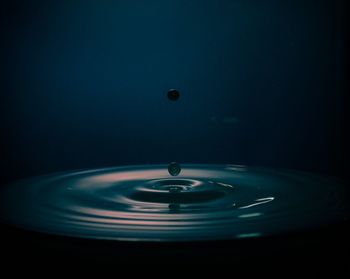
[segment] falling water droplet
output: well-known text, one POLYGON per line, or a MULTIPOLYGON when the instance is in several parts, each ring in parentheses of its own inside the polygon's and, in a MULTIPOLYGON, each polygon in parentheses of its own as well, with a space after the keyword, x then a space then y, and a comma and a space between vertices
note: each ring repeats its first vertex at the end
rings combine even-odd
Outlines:
POLYGON ((180 92, 178 90, 174 89, 170 89, 167 94, 169 100, 173 101, 177 101, 178 100, 180 96, 180 92))
POLYGON ((178 163, 174 162, 173 162, 171 163, 170 163, 168 167, 168 171, 170 175, 175 176, 179 175, 181 171, 181 167, 178 163))

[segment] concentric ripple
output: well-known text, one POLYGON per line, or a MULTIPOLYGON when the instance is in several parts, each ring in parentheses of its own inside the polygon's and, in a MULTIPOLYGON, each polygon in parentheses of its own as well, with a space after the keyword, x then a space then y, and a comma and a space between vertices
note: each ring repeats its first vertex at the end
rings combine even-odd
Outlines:
POLYGON ((314 228, 342 220, 347 214, 344 185, 335 180, 306 173, 231 165, 184 165, 180 176, 170 178, 166 165, 143 165, 74 172, 46 176, 20 182, 6 187, 1 196, 1 202, 4 209, 0 216, 3 222, 22 228, 46 233, 78 237, 115 240, 150 241, 186 241, 243 238, 278 234, 314 228))

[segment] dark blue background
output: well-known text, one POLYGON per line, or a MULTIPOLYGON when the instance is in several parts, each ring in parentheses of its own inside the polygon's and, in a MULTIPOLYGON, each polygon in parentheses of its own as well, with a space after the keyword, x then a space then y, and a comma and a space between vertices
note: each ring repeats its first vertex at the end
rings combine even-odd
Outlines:
POLYGON ((346 144, 345 131, 348 124, 345 117, 347 107, 344 62, 346 56, 343 1, 321 0, 269 1, 247 0, 149 0, 91 1, 15 1, 2 1, 1 28, 1 177, 3 181, 55 171, 129 164, 164 163, 175 161, 182 163, 229 163, 292 168, 345 177, 347 167, 345 151, 346 144), (165 95, 170 88, 177 88, 182 94, 178 102, 170 102, 165 95))

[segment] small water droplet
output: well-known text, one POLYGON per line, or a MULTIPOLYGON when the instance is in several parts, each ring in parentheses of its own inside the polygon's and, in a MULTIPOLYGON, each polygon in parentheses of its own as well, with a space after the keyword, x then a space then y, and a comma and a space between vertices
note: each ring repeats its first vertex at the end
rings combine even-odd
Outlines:
POLYGON ((180 92, 178 90, 174 89, 170 89, 167 94, 169 100, 173 101, 177 101, 178 100, 180 96, 180 92))
POLYGON ((168 167, 168 171, 170 175, 175 176, 179 175, 181 171, 181 167, 178 163, 174 162, 173 162, 171 163, 170 163, 168 167))

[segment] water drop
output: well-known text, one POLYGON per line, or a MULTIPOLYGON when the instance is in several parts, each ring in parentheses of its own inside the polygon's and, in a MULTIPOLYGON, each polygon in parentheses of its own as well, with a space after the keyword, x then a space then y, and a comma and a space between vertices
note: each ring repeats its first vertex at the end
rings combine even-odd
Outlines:
POLYGON ((179 175, 181 171, 181 167, 178 163, 174 162, 173 162, 171 163, 170 163, 168 167, 168 171, 170 175, 175 176, 179 175))
POLYGON ((180 92, 178 90, 174 89, 170 89, 167 94, 169 100, 173 101, 177 101, 178 100, 180 96, 180 92))

